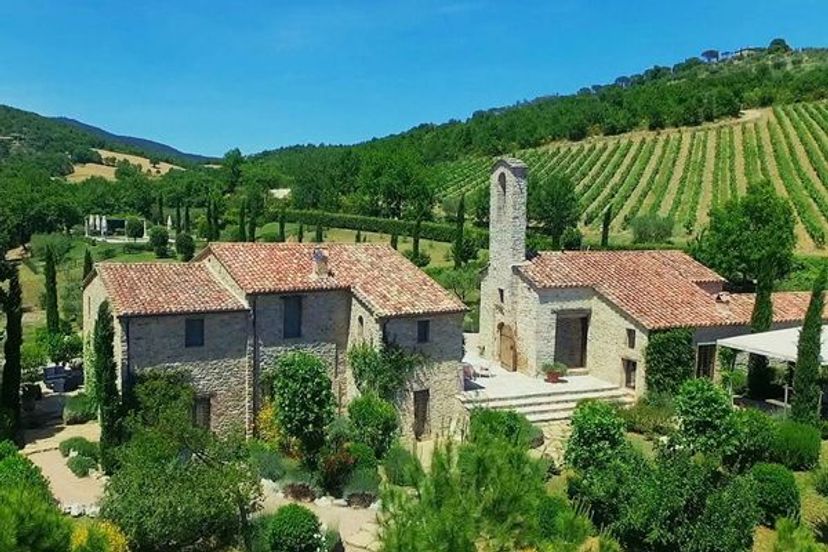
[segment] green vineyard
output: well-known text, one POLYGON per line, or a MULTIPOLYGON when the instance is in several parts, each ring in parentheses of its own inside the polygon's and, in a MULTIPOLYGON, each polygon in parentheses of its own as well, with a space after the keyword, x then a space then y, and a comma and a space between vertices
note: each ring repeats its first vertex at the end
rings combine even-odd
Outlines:
MULTIPOLYGON (((748 182, 767 179, 789 199, 797 217, 797 234, 800 250, 823 249, 828 231, 828 103, 818 102, 782 106, 748 112, 741 120, 700 127, 657 132, 640 132, 608 138, 601 137, 573 143, 560 142, 539 148, 516 151, 511 154, 526 162, 533 178, 557 174, 573 179, 580 199, 583 229, 588 233, 597 231, 606 210, 610 209, 613 232, 627 232, 631 220, 642 214, 656 214, 673 218, 677 235, 691 236, 705 225, 710 209, 745 191, 748 182)), ((449 199, 480 189, 487 184, 491 159, 478 157, 444 164, 437 168, 438 196, 449 199)))

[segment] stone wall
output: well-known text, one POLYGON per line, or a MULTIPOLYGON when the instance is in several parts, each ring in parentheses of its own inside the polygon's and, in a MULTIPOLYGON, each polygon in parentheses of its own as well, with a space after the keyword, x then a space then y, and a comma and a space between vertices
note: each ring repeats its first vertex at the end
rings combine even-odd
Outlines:
POLYGON ((247 398, 250 384, 248 357, 249 315, 245 312, 215 313, 187 316, 181 315, 138 317, 122 320, 127 337, 130 374, 136 375, 152 369, 167 369, 184 370, 190 374, 197 395, 210 397, 211 413, 211 428, 218 432, 226 432, 234 429, 246 430, 245 423, 250 417, 247 398), (189 318, 202 318, 204 322, 204 345, 200 347, 185 347, 185 321, 189 318))
MULTIPOLYGON (((82 313, 83 319, 82 329, 84 342, 84 348, 93 346, 92 340, 96 323, 98 311, 102 303, 108 299, 106 290, 100 276, 96 275, 83 290, 83 309, 82 313)), ((122 324, 118 321, 113 312, 113 321, 115 334, 114 341, 114 355, 118 373, 122 375, 118 380, 118 386, 121 390, 123 383, 123 374, 127 371, 122 360, 125 356, 124 345, 124 338, 122 324)), ((85 377, 94 377, 92 367, 85 367, 85 377)), ((84 358, 89 358, 85 351, 84 358)), ((110 304, 110 310, 114 306, 110 304)))
POLYGON ((450 434, 465 413, 456 395, 461 391, 462 375, 460 363, 463 353, 462 321, 464 315, 460 313, 427 316, 390 318, 385 321, 385 330, 388 341, 407 349, 421 353, 427 358, 427 363, 412 379, 402 393, 397 404, 400 415, 400 424, 402 436, 409 439, 413 436, 414 420, 414 391, 429 390, 428 434, 433 436, 450 434), (425 343, 417 343, 417 321, 425 319, 430 320, 430 340, 425 343))
MULTIPOLYGON (((351 294, 347 291, 325 291, 302 294, 302 337, 287 339, 283 337, 284 308, 282 298, 290 294, 260 295, 250 300, 255 313, 257 376, 275 368, 278 357, 288 352, 302 350, 319 356, 328 367, 328 374, 331 379, 339 410, 342 411, 348 400, 348 381, 346 360, 351 314, 351 294)), ((260 404, 259 395, 256 399, 256 405, 260 404)))

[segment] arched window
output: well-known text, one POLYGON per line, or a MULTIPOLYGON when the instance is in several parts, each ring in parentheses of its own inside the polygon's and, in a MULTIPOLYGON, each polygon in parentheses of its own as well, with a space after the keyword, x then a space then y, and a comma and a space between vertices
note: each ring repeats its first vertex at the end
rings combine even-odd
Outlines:
POLYGON ((361 342, 364 340, 364 321, 363 316, 359 315, 357 320, 358 324, 357 335, 358 340, 361 342))
POLYGON ((501 189, 501 192, 505 193, 506 189, 506 177, 505 173, 501 172, 498 177, 498 183, 501 189))

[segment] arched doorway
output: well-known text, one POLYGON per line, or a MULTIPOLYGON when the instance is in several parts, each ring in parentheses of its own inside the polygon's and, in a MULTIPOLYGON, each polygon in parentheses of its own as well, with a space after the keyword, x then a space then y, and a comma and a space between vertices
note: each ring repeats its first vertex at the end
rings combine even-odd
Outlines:
POLYGON ((498 326, 499 346, 499 360, 502 366, 511 371, 515 371, 517 364, 517 354, 514 337, 514 333, 511 327, 501 322, 498 326))

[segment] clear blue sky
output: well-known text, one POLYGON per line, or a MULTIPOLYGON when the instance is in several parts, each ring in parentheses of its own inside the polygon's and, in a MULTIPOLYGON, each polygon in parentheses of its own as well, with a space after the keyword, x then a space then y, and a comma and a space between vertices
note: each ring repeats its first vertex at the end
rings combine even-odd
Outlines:
POLYGON ((765 45, 775 36, 784 36, 792 46, 826 46, 827 0, 684 1, 558 0, 511 2, 488 0, 450 0, 334 2, 131 0, 3 0, 0 4, 0 102, 48 115, 65 115, 120 133, 158 140, 187 151, 217 155, 236 145, 246 153, 297 143, 349 143, 404 130, 416 124, 468 117, 473 111, 554 93, 569 93, 585 85, 610 81, 619 75, 639 72, 655 64, 671 64, 709 48, 728 50, 748 45, 765 45))

